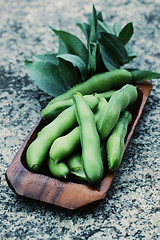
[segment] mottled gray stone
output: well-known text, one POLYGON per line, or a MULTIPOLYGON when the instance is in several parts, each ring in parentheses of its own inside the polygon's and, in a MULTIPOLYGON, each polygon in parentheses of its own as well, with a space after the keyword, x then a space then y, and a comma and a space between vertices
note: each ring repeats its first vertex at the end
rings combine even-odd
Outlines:
POLYGON ((80 0, 73 1, 67 0, 63 1, 43 0, 32 1, 20 0, 0 0, 0 7, 0 117, 0 223, 0 239, 39 239, 52 239, 56 240, 85 239, 93 240, 98 239, 119 240, 130 239, 158 240, 160 230, 160 193, 159 188, 160 184, 159 169, 160 165, 159 156, 160 143, 159 110, 160 85, 158 80, 151 80, 153 84, 153 89, 146 105, 142 116, 131 141, 127 152, 113 184, 105 200, 96 207, 87 212, 72 212, 21 198, 16 196, 9 188, 5 180, 5 172, 16 153, 39 118, 42 109, 51 98, 43 92, 29 79, 24 68, 24 60, 27 58, 31 59, 33 55, 57 50, 57 38, 48 27, 49 25, 69 31, 81 37, 81 33, 74 23, 74 18, 78 18, 82 21, 86 21, 87 17, 92 12, 92 3, 102 12, 106 22, 111 25, 116 21, 124 25, 129 21, 133 22, 135 31, 131 46, 138 56, 132 63, 132 67, 160 72, 160 0, 142 0, 100 1, 96 0, 92 1, 80 0))

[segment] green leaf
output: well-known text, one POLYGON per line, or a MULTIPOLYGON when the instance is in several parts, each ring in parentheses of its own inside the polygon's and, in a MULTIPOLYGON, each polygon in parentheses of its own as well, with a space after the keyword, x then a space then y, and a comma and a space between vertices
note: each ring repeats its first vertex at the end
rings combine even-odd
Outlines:
POLYGON ((92 17, 90 20, 91 27, 89 28, 91 29, 90 32, 90 36, 89 43, 93 42, 91 43, 93 43, 97 41, 98 39, 99 41, 100 36, 99 29, 97 29, 98 25, 98 21, 103 22, 103 17, 101 12, 97 13, 96 9, 95 8, 93 4, 92 17))
POLYGON ((115 69, 120 68, 120 66, 117 60, 113 54, 106 51, 105 47, 101 44, 99 42, 99 46, 101 57, 102 55, 103 62, 106 68, 110 71, 114 70, 115 69))
POLYGON ((104 64, 101 53, 100 52, 100 47, 98 42, 97 46, 97 50, 96 61, 96 74, 104 72, 108 71, 107 70, 106 66, 104 64))
MULTIPOLYGON (((90 16, 88 16, 88 24, 90 24, 91 25, 93 17, 93 12, 95 12, 97 12, 95 7, 93 3, 92 6, 92 15, 90 16)), ((101 12, 98 12, 98 14, 96 13, 97 19, 98 20, 102 21, 103 23, 103 17, 101 12)))
POLYGON ((132 77, 133 81, 140 81, 144 80, 153 79, 160 78, 160 73, 150 71, 144 70, 132 70, 131 73, 132 73, 132 77))
POLYGON ((120 66, 121 66, 128 62, 128 55, 126 50, 123 44, 119 38, 112 34, 106 32, 102 32, 101 35, 100 43, 104 46, 103 50, 105 49, 106 54, 112 59, 115 64, 116 62, 117 68, 120 66))
POLYGON ((38 87, 46 93, 55 97, 65 92, 70 88, 64 81, 61 77, 60 74, 59 70, 57 65, 52 63, 48 61, 42 61, 34 62, 27 60, 25 60, 25 67, 27 72, 29 76, 38 87))
POLYGON ((103 16, 101 12, 101 10, 97 15, 97 20, 98 20, 102 22, 103 22, 103 16))
POLYGON ((81 23, 80 21, 76 20, 76 23, 79 28, 80 28, 84 35, 86 39, 87 43, 87 46, 89 44, 90 30, 91 26, 87 23, 81 23))
POLYGON ((135 57, 136 59, 136 56, 135 55, 132 55, 128 56, 128 62, 132 61, 135 57))
POLYGON ((61 76, 66 83, 71 87, 72 87, 78 83, 80 82, 80 77, 78 75, 78 71, 77 73, 76 69, 71 62, 67 61, 64 59, 60 57, 58 58, 59 62, 59 70, 61 74, 61 76))
POLYGON ((50 54, 48 53, 44 54, 32 56, 34 57, 32 58, 36 61, 41 61, 39 60, 44 61, 48 61, 54 64, 58 64, 57 58, 57 54, 53 53, 50 54))
POLYGON ((91 74, 92 75, 96 72, 97 62, 97 51, 98 43, 90 43, 89 48, 89 57, 88 70, 91 74))
POLYGON ((116 36, 119 36, 120 31, 121 33, 122 28, 116 21, 113 26, 113 30, 116 36))
POLYGON ((70 51, 66 45, 65 44, 60 37, 58 37, 59 47, 58 54, 69 53, 70 53, 70 51))
MULTIPOLYGON (((65 54, 66 52, 66 51, 71 54, 77 55, 78 56, 83 59, 83 60, 87 65, 88 61, 88 52, 84 44, 79 38, 72 34, 65 31, 58 30, 54 29, 56 28, 50 27, 51 28, 53 32, 55 32, 58 37, 63 44, 63 49, 65 46, 65 54)), ((63 51, 59 52, 62 53, 62 52, 63 51)))
POLYGON ((79 56, 71 54, 61 54, 57 55, 57 57, 69 62, 72 63, 72 64, 75 69, 76 66, 79 70, 81 74, 81 75, 83 81, 87 79, 88 78, 87 65, 85 63, 79 56))
POLYGON ((92 16, 91 21, 91 27, 90 34, 89 43, 94 42, 95 42, 96 38, 96 34, 97 22, 97 15, 96 10, 93 4, 92 16))
POLYGON ((98 20, 98 24, 97 27, 100 32, 105 32, 109 33, 114 34, 114 32, 112 28, 107 24, 98 20))
POLYGON ((130 61, 135 58, 137 57, 135 53, 136 52, 131 51, 128 43, 125 45, 125 48, 127 52, 129 61, 130 61))
POLYGON ((93 4, 92 16, 89 16, 88 19, 88 23, 82 23, 78 20, 76 20, 77 27, 78 26, 79 26, 83 33, 87 41, 87 46, 89 46, 89 42, 95 42, 97 38, 99 35, 97 31, 97 21, 99 21, 103 22, 103 17, 101 12, 98 12, 98 15, 95 8, 93 4))
POLYGON ((124 26, 124 27, 120 32, 118 36, 125 46, 127 43, 128 43, 132 36, 134 32, 133 26, 132 22, 129 22, 129 23, 124 26))

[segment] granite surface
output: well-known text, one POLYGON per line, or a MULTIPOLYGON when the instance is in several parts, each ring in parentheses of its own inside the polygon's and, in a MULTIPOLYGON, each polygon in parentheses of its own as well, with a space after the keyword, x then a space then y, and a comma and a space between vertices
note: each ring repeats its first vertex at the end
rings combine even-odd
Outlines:
POLYGON ((89 1, 85 0, 66 1, 40 0, 33 1, 27 0, 0 0, 0 7, 0 122, 0 235, 0 239, 36 239, 40 240, 45 239, 61 240, 80 239, 101 239, 116 240, 133 239, 156 240, 160 238, 160 175, 159 171, 160 163, 160 120, 160 100, 160 80, 151 80, 153 88, 133 137, 131 141, 127 152, 113 184, 107 196, 100 204, 86 212, 82 211, 71 212, 54 206, 50 206, 16 196, 8 186, 5 177, 5 172, 17 152, 39 118, 42 110, 51 98, 37 87, 27 75, 24 66, 24 60, 27 58, 31 59, 33 55, 57 50, 57 38, 48 27, 49 25, 66 30, 81 36, 80 30, 76 26, 74 22, 75 17, 85 22, 87 17, 92 11, 92 4, 95 4, 97 10, 102 11, 105 21, 111 25, 116 21, 124 25, 128 22, 133 21, 135 32, 132 42, 132 46, 138 57, 132 63, 132 67, 160 72, 160 0, 133 0, 112 1, 114 0, 89 1))

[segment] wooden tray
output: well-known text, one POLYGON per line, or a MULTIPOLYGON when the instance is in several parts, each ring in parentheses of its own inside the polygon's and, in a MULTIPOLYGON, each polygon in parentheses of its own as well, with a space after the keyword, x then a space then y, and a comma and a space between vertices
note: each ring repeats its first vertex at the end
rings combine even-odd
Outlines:
MULTIPOLYGON (((117 171, 113 173, 106 172, 102 181, 101 182, 99 190, 95 189, 87 184, 81 184, 69 181, 63 181, 53 178, 44 168, 43 172, 39 173, 34 173, 29 170, 26 163, 26 151, 31 142, 36 138, 37 133, 45 124, 44 120, 41 117, 40 119, 31 132, 11 163, 5 174, 9 187, 17 194, 21 196, 26 197, 62 207, 73 210, 74 209, 80 208, 92 203, 94 203, 100 200, 104 199, 115 177, 117 171)), ((143 82, 138 84, 138 97, 136 102, 130 109, 133 118, 128 131, 125 142, 125 154, 127 148, 141 115, 152 88, 152 84, 148 81, 143 82)))

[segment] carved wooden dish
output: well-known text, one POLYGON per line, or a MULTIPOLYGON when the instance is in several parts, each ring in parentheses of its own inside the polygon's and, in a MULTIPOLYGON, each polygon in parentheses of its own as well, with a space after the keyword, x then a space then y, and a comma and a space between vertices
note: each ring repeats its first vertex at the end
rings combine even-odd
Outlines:
MULTIPOLYGON (((99 191, 88 184, 84 184, 78 183, 71 181, 64 181, 53 178, 45 167, 40 173, 34 173, 29 170, 26 163, 26 151, 31 142, 36 138, 38 132, 45 124, 44 120, 41 117, 40 119, 31 132, 11 163, 6 172, 6 179, 11 189, 17 194, 21 196, 41 201, 47 203, 52 204, 72 210, 83 207, 89 204, 94 203, 100 200, 104 199, 115 177, 117 171, 113 173, 110 173, 106 171, 100 185, 99 191)), ((148 81, 145 81, 138 84, 138 97, 136 103, 129 109, 132 114, 132 121, 128 130, 125 142, 125 148, 124 155, 126 151, 129 143, 140 118, 144 107, 148 98, 152 88, 152 84, 148 81)))

